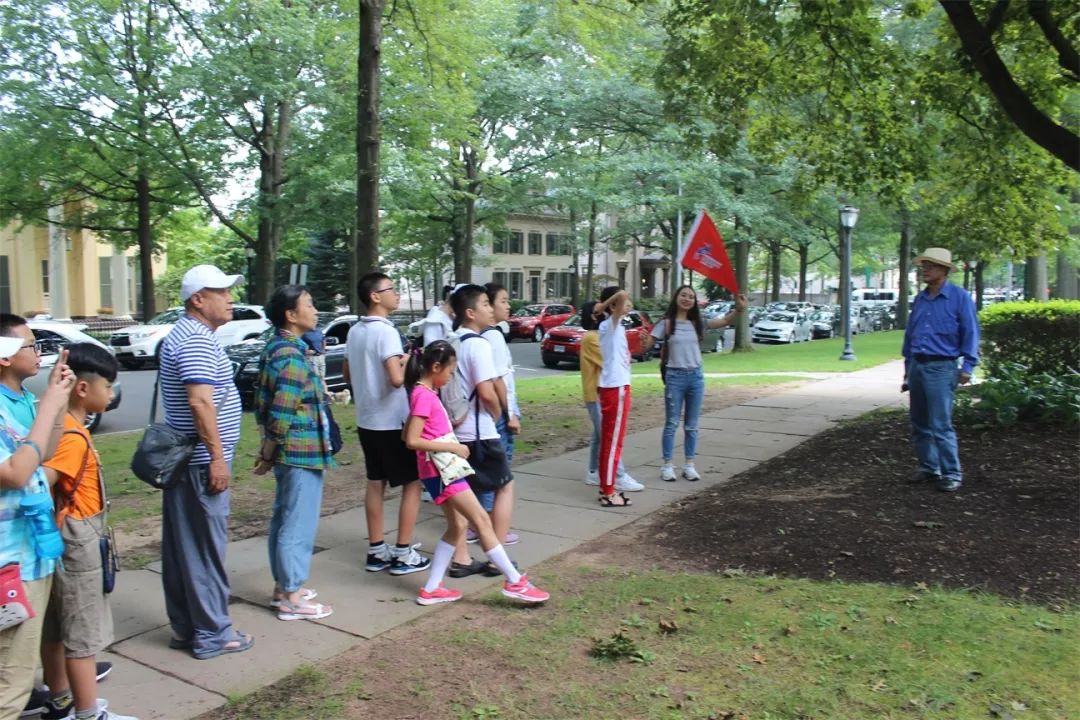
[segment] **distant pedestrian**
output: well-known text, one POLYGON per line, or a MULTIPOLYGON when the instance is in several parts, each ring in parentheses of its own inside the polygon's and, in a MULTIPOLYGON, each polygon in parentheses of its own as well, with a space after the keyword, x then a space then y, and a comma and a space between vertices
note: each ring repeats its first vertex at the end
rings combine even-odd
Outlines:
POLYGON ((431 308, 422 322, 422 346, 425 347, 434 341, 446 339, 453 331, 453 311, 449 301, 449 297, 453 290, 453 286, 445 285, 442 289, 442 303, 431 308))
POLYGON ((626 507, 632 504, 623 491, 616 492, 616 469, 621 461, 622 449, 631 405, 630 366, 631 359, 622 318, 634 308, 628 292, 616 286, 609 286, 602 291, 599 303, 594 307, 593 318, 599 321, 598 334, 604 362, 598 381, 598 395, 601 413, 600 480, 600 504, 606 507, 626 507))
POLYGON ((956 385, 968 383, 979 360, 979 326, 975 306, 968 292, 948 281, 949 271, 957 269, 947 248, 929 248, 913 260, 920 268, 926 287, 916 296, 906 327, 902 351, 905 362, 904 386, 910 391, 910 415, 914 444, 919 466, 911 478, 912 482, 934 482, 939 490, 953 493, 962 487, 962 475, 956 435, 952 420, 952 409, 956 385))
POLYGON ((232 364, 217 340, 215 331, 233 319, 232 287, 243 281, 243 275, 228 275, 212 265, 199 265, 186 272, 180 283, 185 312, 163 340, 159 355, 159 381, 167 425, 199 438, 189 464, 178 472, 178 481, 162 492, 162 578, 166 608, 172 631, 171 648, 190 650, 198 660, 248 650, 254 643, 253 637, 234 628, 229 613, 229 581, 225 566, 230 508, 229 488, 234 451, 240 435, 241 403, 234 381, 232 364))
POLYGON ((700 344, 706 329, 719 329, 733 324, 746 306, 746 296, 739 295, 732 310, 723 316, 705 320, 701 317, 696 293, 690 285, 684 285, 676 290, 662 319, 653 326, 650 339, 664 340, 663 350, 665 367, 665 422, 662 433, 663 464, 660 473, 662 481, 675 482, 676 475, 673 463, 675 433, 684 410, 684 464, 681 475, 688 481, 701 480, 695 465, 699 419, 704 398, 705 382, 700 344))
POLYGON ((318 593, 303 585, 308 576, 320 514, 325 470, 334 466, 329 418, 326 409, 327 398, 322 380, 305 360, 306 343, 301 338, 315 327, 317 315, 310 293, 301 285, 287 285, 276 289, 267 305, 268 316, 275 328, 275 335, 268 341, 260 362, 259 379, 255 397, 255 418, 263 436, 254 472, 261 476, 272 469, 277 484, 269 530, 268 545, 271 572, 275 583, 271 601, 281 620, 321 619, 332 614, 332 606, 312 601, 318 593))

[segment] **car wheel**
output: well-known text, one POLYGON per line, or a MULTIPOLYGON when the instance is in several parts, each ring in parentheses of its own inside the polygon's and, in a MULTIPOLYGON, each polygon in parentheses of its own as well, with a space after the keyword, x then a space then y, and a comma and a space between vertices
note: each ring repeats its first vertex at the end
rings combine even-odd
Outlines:
POLYGON ((533 332, 533 340, 538 343, 542 341, 544 334, 544 330, 541 325, 537 325, 533 332))
POLYGON ((554 368, 558 366, 559 360, 555 358, 547 356, 543 356, 542 359, 543 365, 548 368, 554 368))
POLYGON ((139 358, 133 358, 125 357, 119 360, 120 364, 126 369, 131 370, 137 370, 143 367, 144 363, 144 360, 139 358))
POLYGON ((102 413, 97 413, 89 412, 84 421, 84 428, 89 432, 93 432, 97 428, 101 421, 102 413))

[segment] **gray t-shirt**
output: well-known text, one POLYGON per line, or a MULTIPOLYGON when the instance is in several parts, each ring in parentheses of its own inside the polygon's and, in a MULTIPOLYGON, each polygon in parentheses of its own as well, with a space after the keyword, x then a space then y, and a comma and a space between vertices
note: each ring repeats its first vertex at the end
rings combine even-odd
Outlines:
MULTIPOLYGON (((671 368, 694 368, 702 366, 702 357, 697 332, 692 322, 688 320, 677 320, 674 333, 665 341, 668 346, 666 351, 667 361, 667 366, 671 368)), ((654 338, 664 339, 668 331, 666 318, 661 318, 653 327, 651 334, 654 338)))

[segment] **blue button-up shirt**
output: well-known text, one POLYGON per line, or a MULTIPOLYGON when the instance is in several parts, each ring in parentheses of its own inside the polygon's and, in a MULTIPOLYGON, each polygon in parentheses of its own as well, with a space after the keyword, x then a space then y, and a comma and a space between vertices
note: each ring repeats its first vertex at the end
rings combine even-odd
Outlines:
POLYGON ((968 292, 946 280, 937 296, 931 297, 924 288, 916 297, 906 328, 902 352, 907 365, 915 354, 922 354, 962 358, 961 371, 970 374, 978 363, 979 327, 974 303, 968 292))

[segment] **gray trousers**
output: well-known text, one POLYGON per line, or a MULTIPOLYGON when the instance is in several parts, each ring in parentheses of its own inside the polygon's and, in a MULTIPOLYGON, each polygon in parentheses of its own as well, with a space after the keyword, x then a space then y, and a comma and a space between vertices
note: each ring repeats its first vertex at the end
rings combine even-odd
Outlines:
POLYGON ((228 607, 230 588, 225 566, 230 498, 229 490, 215 495, 207 495, 208 464, 189 465, 174 487, 163 490, 162 536, 162 577, 166 609, 174 637, 183 640, 190 640, 195 653, 214 651, 234 638, 228 607))

